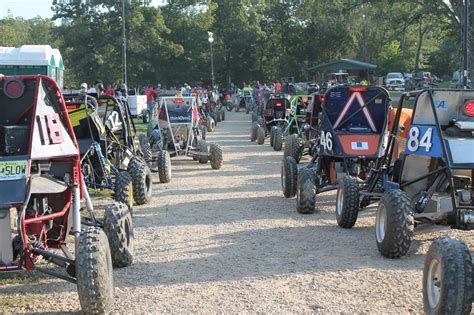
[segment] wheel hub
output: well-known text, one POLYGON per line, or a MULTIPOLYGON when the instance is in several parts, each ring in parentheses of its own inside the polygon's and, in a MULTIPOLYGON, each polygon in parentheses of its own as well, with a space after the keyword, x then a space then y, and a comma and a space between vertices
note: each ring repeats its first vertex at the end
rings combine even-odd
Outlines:
POLYGON ((433 259, 430 264, 428 273, 427 282, 427 295, 429 304, 431 309, 435 309, 438 305, 440 301, 441 285, 441 265, 437 259, 433 259))
POLYGON ((386 232, 387 216, 385 206, 381 203, 377 212, 376 221, 376 236, 377 240, 379 243, 383 242, 386 232))
POLYGON ((344 188, 340 187, 337 192, 336 209, 337 214, 340 216, 342 213, 344 199, 343 195, 343 189, 344 188))

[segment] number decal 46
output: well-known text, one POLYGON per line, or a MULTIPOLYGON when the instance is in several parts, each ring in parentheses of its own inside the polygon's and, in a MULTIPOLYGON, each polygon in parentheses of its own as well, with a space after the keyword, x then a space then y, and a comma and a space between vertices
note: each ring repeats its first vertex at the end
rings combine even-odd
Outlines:
POLYGON ((332 151, 333 145, 331 132, 327 132, 321 131, 321 144, 326 151, 332 151))
POLYGON ((442 157, 442 148, 441 139, 438 133, 436 126, 418 125, 412 125, 409 130, 406 141, 405 153, 408 154, 437 157, 442 157))

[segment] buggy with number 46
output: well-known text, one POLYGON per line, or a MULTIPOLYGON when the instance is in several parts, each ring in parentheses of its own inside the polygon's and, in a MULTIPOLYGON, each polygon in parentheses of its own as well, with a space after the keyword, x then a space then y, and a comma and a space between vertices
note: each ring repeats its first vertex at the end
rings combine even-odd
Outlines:
POLYGON ((220 169, 223 164, 223 156, 221 147, 215 143, 208 144, 202 136, 205 129, 199 127, 199 115, 195 97, 161 97, 159 105, 153 113, 151 120, 152 127, 150 129, 149 139, 154 158, 158 158, 157 153, 164 151, 168 151, 171 157, 182 156, 188 156, 202 163, 209 163, 213 169, 220 169))
POLYGON ((389 95, 385 89, 377 87, 361 87, 337 86, 327 90, 318 116, 316 130, 317 137, 312 149, 313 155, 309 164, 298 168, 295 159, 290 156, 284 157, 281 166, 281 179, 283 194, 288 198, 297 196, 297 212, 305 214, 314 213, 317 194, 327 191, 337 189, 339 182, 344 175, 349 175, 356 180, 350 184, 357 185, 358 181, 365 178, 370 167, 383 151, 386 136, 387 120, 389 109, 389 95))
POLYGON ((130 210, 125 204, 116 202, 107 206, 103 220, 96 217, 81 171, 79 149, 61 90, 53 80, 46 76, 0 77, 0 135, 0 226, 0 272, 10 271, 35 270, 76 284, 82 310, 86 313, 108 313, 112 307, 114 296, 112 266, 121 267, 129 266, 133 260, 133 228, 130 210), (69 251, 70 242, 66 241, 69 235, 74 235, 73 251, 69 251), (44 268, 44 262, 52 263, 60 268, 44 268), (81 201, 85 201, 86 213, 81 213, 81 201))

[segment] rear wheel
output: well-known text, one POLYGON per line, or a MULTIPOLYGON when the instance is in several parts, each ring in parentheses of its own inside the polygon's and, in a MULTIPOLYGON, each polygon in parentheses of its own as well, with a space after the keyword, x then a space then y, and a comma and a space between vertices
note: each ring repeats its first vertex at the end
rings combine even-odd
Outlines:
POLYGON ((450 237, 442 237, 435 240, 430 247, 424 264, 423 281, 423 296, 424 310, 426 314, 470 314, 471 310, 473 297, 472 268, 472 260, 468 249, 464 242, 450 237))
POLYGON ((292 156, 298 164, 301 159, 303 151, 303 145, 301 140, 298 136, 298 134, 292 134, 287 137, 284 150, 284 156, 292 156))
POLYGON ((141 151, 145 160, 150 167, 151 165, 153 160, 151 147, 147 137, 145 135, 141 134, 139 137, 139 139, 141 151))
POLYGON ((220 116, 216 114, 218 113, 213 112, 209 114, 211 115, 210 116, 214 119, 215 123, 216 127, 217 125, 217 123, 220 122, 220 116))
POLYGON ((158 170, 159 178, 161 183, 167 183, 171 181, 172 176, 171 165, 171 161, 170 156, 168 151, 164 150, 160 151, 159 151, 157 159, 158 159, 158 170))
POLYGON ((265 138, 265 129, 263 127, 259 126, 257 130, 257 143, 260 145, 264 144, 265 138))
POLYGON ((338 225, 343 228, 352 228, 357 220, 359 208, 359 191, 358 182, 356 178, 351 176, 345 176, 342 181, 338 188, 337 192, 336 207, 336 217, 338 225))
POLYGON ((282 189, 283 193, 286 198, 293 198, 296 194, 298 175, 298 171, 296 161, 291 157, 284 157, 281 164, 281 181, 282 189))
POLYGON ((76 271, 77 287, 81 308, 86 314, 101 313, 101 314, 108 313, 113 303, 113 285, 112 262, 111 254, 107 237, 103 231, 96 227, 85 227, 80 234, 76 250, 76 271))
POLYGON ((309 168, 303 167, 298 170, 297 191, 297 211, 302 214, 311 214, 315 212, 315 208, 316 190, 313 171, 309 168))
POLYGON ((274 138, 275 134, 274 132, 277 127, 276 126, 272 126, 270 130, 270 146, 273 147, 274 145, 274 138))
POLYGON ((122 203, 114 203, 106 207, 104 217, 104 231, 108 238, 112 259, 113 265, 117 267, 125 267, 131 265, 133 261, 134 247, 134 239, 132 219, 129 209, 122 203))
POLYGON ((283 142, 283 131, 281 128, 277 127, 276 126, 274 133, 274 138, 273 147, 275 151, 280 151, 282 150, 283 142))
POLYGON ((258 119, 258 117, 256 113, 254 112, 252 112, 251 115, 251 119, 252 123, 257 121, 258 119))
POLYGON ((219 169, 222 167, 223 163, 223 155, 221 147, 217 144, 212 143, 209 147, 209 160, 212 168, 215 169, 219 169))
POLYGON ((135 200, 138 205, 146 204, 151 201, 152 195, 152 177, 151 170, 145 162, 137 157, 133 157, 128 166, 128 172, 131 177, 133 185, 133 195, 135 200))
POLYGON ((396 189, 385 192, 380 202, 377 210, 375 230, 376 230, 376 240, 378 249, 382 255, 388 258, 399 258, 403 256, 408 252, 411 242, 414 230, 414 214, 408 195, 403 191, 396 189))
POLYGON ((255 123, 253 123, 251 127, 250 134, 250 140, 253 142, 257 140, 258 134, 259 125, 255 123))
POLYGON ((207 163, 209 158, 208 153, 208 146, 205 140, 202 140, 198 141, 198 147, 199 153, 203 154, 198 158, 199 163, 203 164, 207 163))
POLYGON ((210 115, 207 119, 207 130, 208 132, 212 132, 213 131, 215 127, 215 122, 214 120, 210 115))
POLYGON ((226 110, 223 108, 221 110, 221 120, 224 121, 225 121, 226 110))
POLYGON ((130 176, 128 172, 122 171, 124 172, 119 172, 116 176, 114 186, 114 200, 118 202, 125 203, 131 211, 133 208, 134 199, 133 196, 133 187, 132 182, 130 176))

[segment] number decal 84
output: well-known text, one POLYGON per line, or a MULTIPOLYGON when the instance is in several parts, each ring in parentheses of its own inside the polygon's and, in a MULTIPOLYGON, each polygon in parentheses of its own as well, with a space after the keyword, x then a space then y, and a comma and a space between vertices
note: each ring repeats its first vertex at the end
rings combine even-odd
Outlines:
POLYGON ((418 151, 419 148, 424 148, 426 152, 430 152, 431 147, 433 146, 432 142, 433 128, 431 127, 426 129, 426 130, 423 135, 420 135, 420 129, 417 127, 413 127, 411 128, 410 128, 408 137, 407 142, 407 147, 410 151, 414 152, 418 151))

